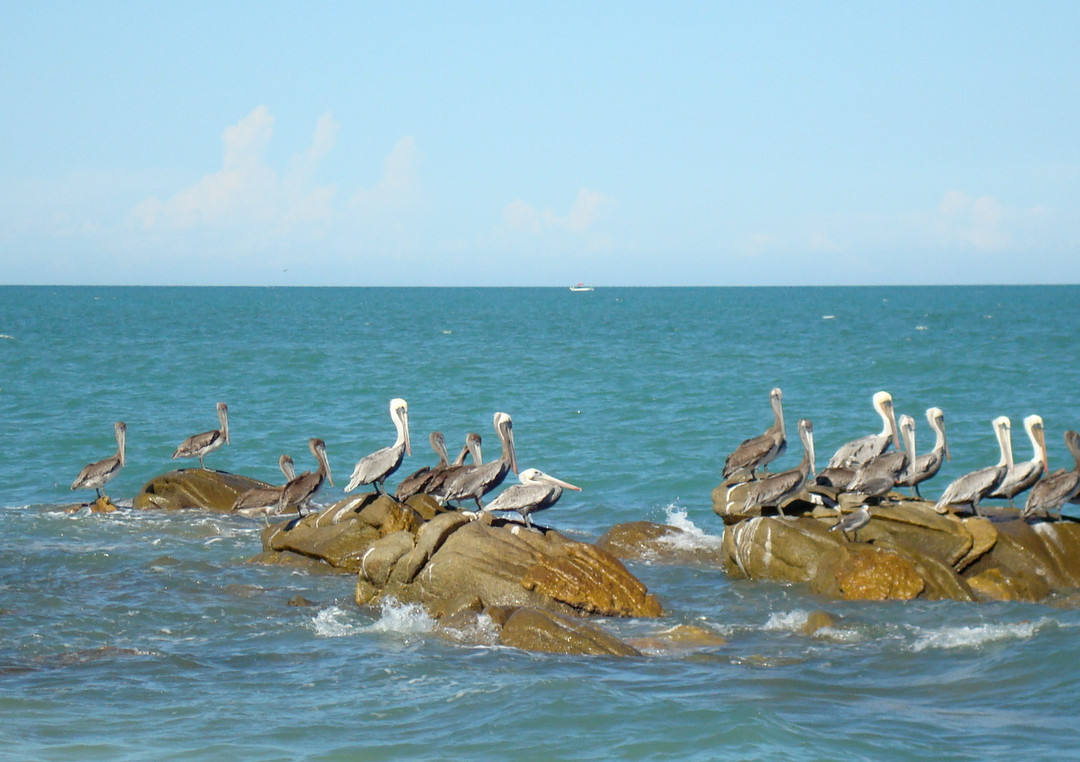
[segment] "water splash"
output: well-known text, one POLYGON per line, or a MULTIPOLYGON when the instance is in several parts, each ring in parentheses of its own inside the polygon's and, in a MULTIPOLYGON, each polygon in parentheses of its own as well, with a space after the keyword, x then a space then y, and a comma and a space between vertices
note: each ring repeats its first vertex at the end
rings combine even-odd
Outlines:
POLYGON ((1039 620, 1008 624, 996 624, 990 623, 974 626, 947 627, 922 632, 909 649, 914 652, 921 652, 928 649, 977 649, 990 643, 1013 640, 1028 640, 1044 627, 1053 624, 1052 620, 1044 618, 1039 620))
POLYGON ((698 527, 689 519, 686 509, 672 504, 664 508, 667 525, 682 531, 680 533, 659 537, 658 541, 680 550, 719 550, 722 546, 723 540, 722 536, 708 534, 698 527))

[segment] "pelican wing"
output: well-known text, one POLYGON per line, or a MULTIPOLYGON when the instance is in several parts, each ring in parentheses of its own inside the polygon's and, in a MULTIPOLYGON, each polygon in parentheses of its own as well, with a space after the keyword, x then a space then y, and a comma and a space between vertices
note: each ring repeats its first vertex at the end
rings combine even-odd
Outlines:
POLYGON ((994 489, 1005 476, 1006 470, 1005 466, 990 466, 961 476, 949 485, 937 502, 937 506, 971 503, 976 500, 980 499, 994 489))
POLYGON ((394 445, 384 448, 364 457, 356 464, 349 483, 345 488, 346 492, 352 491, 359 486, 381 481, 397 470, 403 459, 405 450, 404 443, 400 445, 394 445))
POLYGON ((757 436, 743 441, 726 459, 722 475, 725 479, 742 470, 755 470, 766 465, 780 455, 786 450, 786 441, 779 438, 779 433, 771 430, 757 436))
POLYGON ((1025 504, 1023 515, 1027 517, 1037 515, 1054 510, 1058 510, 1066 503, 1080 494, 1080 473, 1076 470, 1058 470, 1037 483, 1032 487, 1025 504))
POLYGON ((857 468, 878 455, 882 454, 887 447, 890 440, 889 435, 873 434, 851 441, 841 446, 835 453, 828 463, 828 468, 839 467, 857 468))
POLYGON ((180 444, 172 456, 172 459, 192 457, 196 457, 200 454, 206 454, 220 446, 224 441, 224 434, 219 430, 213 430, 191 436, 180 444))
POLYGON ((1030 488, 1038 482, 1043 470, 1042 461, 1025 461, 1014 466, 1012 477, 997 487, 989 497, 1010 499, 1030 488))
POLYGON ((483 509, 490 511, 506 511, 513 510, 522 513, 529 513, 550 507, 561 497, 562 489, 556 485, 546 484, 516 484, 508 488, 483 509))
POLYGON ((114 455, 100 461, 89 464, 82 469, 71 486, 72 490, 84 488, 95 489, 101 487, 118 473, 121 467, 119 455, 114 455))
POLYGON ((744 505, 744 510, 756 506, 769 506, 774 505, 782 499, 799 488, 806 478, 806 474, 798 469, 794 469, 770 476, 758 481, 752 482, 747 490, 744 505))

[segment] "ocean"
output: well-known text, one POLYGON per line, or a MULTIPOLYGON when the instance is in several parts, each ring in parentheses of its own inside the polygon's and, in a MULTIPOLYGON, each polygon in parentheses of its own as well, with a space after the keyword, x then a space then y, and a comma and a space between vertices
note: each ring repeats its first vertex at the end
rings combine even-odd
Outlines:
MULTIPOLYGON (((207 457, 208 466, 278 483, 277 456, 291 453, 300 471, 314 467, 306 439, 324 438, 337 487, 324 487, 320 502, 337 500, 356 460, 395 438, 387 407, 393 396, 408 400, 413 449, 397 478, 433 462, 426 435, 439 428, 455 453, 470 430, 483 435, 486 455, 499 450, 491 419, 496 410, 512 414, 519 467, 535 467, 583 487, 534 520, 586 541, 620 522, 648 520, 681 526, 701 545, 718 544, 724 527, 709 503, 727 453, 771 424, 768 390, 781 386, 789 433, 799 418, 812 419, 820 464, 845 440, 881 429, 870 396, 883 388, 917 421, 917 442, 931 446, 925 408, 944 409, 952 458, 922 492, 936 498, 953 477, 998 460, 991 419, 1008 414, 1018 461, 1032 457, 1020 421, 1032 412, 1045 418, 1051 468, 1072 466, 1061 435, 1080 426, 1079 287, 602 288, 577 294, 565 288, 475 289, 23 287, 0 287, 0 757, 15 759, 475 759, 1055 759, 1072 754, 1080 739, 1072 719, 1080 657, 1080 612, 1065 605, 835 602, 796 586, 731 580, 719 569, 628 563, 669 612, 662 620, 601 620, 623 639, 646 639, 682 623, 714 632, 724 643, 626 658, 568 657, 457 643, 438 635, 422 609, 393 603, 366 610, 353 603, 354 578, 244 563, 260 550, 261 520, 198 513, 65 511, 94 494, 68 489, 81 466, 114 453, 113 422, 127 423, 127 465, 106 491, 124 508, 149 478, 174 468, 170 453, 188 435, 218 427, 214 403, 228 402, 232 443, 207 457), (806 636, 802 626, 817 609, 831 613, 837 625, 806 636), (289 605, 299 595, 316 605, 289 605)), ((802 453, 796 444, 773 468, 794 467, 802 453)))

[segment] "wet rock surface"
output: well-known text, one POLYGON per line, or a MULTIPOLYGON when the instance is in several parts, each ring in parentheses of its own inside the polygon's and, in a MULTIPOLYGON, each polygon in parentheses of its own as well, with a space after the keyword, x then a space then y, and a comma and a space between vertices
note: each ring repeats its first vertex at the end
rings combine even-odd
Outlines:
POLYGON ((251 489, 271 489, 272 485, 246 477, 225 472, 197 468, 174 470, 156 477, 147 482, 133 500, 133 509, 159 509, 168 510, 201 509, 219 512, 230 512, 233 504, 239 495, 251 489))

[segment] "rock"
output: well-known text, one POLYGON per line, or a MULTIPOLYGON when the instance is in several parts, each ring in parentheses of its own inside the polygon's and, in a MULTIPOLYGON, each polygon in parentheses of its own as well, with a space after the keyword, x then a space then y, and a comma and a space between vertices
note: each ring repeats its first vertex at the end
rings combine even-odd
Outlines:
POLYGON ((848 549, 836 573, 836 582, 842 597, 848 600, 912 600, 925 589, 925 582, 912 563, 898 552, 865 546, 858 546, 848 549))
POLYGON ((300 595, 296 595, 289 599, 287 605, 291 607, 313 607, 317 605, 316 603, 300 595))
POLYGON ((646 651, 656 653, 680 653, 720 647, 727 644, 727 639, 708 629, 694 625, 680 624, 662 631, 654 635, 628 640, 627 643, 640 651, 646 651))
POLYGON ((173 510, 198 508, 219 512, 230 512, 233 504, 239 495, 251 489, 260 488, 271 488, 270 484, 226 472, 202 469, 179 469, 157 476, 145 484, 133 500, 133 509, 158 509, 173 510))
POLYGON ((277 565, 291 568, 313 574, 344 574, 346 570, 336 569, 322 560, 287 551, 264 551, 247 560, 246 563, 266 565, 277 565))
POLYGON ((644 521, 615 525, 593 543, 599 548, 611 553, 620 559, 679 565, 716 567, 723 564, 722 537, 693 533, 673 526, 644 521))
POLYGON ((506 618, 499 635, 499 644, 534 651, 563 654, 631 656, 641 656, 639 651, 592 624, 550 611, 519 606, 506 618))
POLYGON ((826 628, 833 629, 837 629, 839 622, 833 615, 826 611, 818 609, 808 613, 806 621, 801 629, 802 633, 808 636, 813 636, 821 630, 826 628))
POLYGON ((387 595, 405 603, 420 603, 434 616, 448 615, 454 601, 464 598, 486 607, 504 606, 537 608, 573 615, 630 616, 660 616, 663 612, 659 603, 614 555, 593 546, 572 540, 554 531, 530 530, 518 523, 486 516, 486 521, 472 521, 457 511, 440 511, 426 522, 412 505, 401 505, 387 496, 350 503, 346 500, 316 515, 268 528, 262 533, 265 553, 289 553, 323 561, 336 568, 358 572, 356 598, 358 605, 370 605, 387 595))
POLYGON ((112 502, 110 498, 106 495, 96 499, 91 505, 91 513, 109 513, 116 512, 118 509, 112 502))

